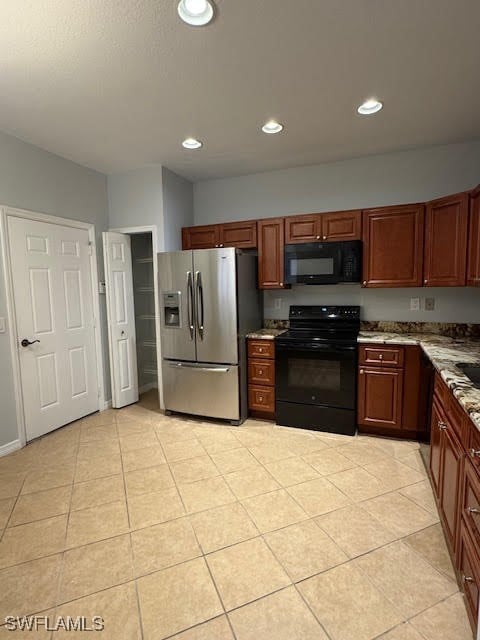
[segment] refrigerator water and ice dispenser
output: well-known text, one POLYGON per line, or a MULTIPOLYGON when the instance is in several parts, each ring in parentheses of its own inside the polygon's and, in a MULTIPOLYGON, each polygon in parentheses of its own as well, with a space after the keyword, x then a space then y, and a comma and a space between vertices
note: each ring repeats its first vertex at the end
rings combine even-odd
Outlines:
POLYGON ((166 327, 179 328, 181 327, 181 316, 180 312, 181 304, 181 294, 180 290, 175 292, 167 292, 163 293, 163 306, 164 324, 166 327))

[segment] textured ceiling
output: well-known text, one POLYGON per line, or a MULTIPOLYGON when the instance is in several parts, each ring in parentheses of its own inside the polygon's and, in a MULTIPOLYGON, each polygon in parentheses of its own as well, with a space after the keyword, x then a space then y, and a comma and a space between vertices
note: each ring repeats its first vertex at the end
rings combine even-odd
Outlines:
POLYGON ((419 146, 446 143, 480 137, 480 0, 218 0, 216 20, 206 28, 191 28, 178 20, 175 0, 2 0, 0 7, 0 128, 32 143, 80 163, 108 173, 158 162, 194 180, 328 161, 419 146), (373 94, 385 102, 384 110, 373 117, 359 117, 354 107, 373 94), (261 123, 273 116, 286 124, 285 133, 270 137, 258 132, 261 123), (192 135, 204 140, 204 148, 194 152, 181 149, 181 139, 192 135))

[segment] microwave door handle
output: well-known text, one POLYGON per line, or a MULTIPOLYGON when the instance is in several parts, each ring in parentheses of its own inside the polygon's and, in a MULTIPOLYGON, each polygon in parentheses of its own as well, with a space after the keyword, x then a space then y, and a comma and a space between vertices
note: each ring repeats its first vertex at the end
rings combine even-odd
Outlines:
POLYGON ((193 288, 192 275, 191 271, 187 271, 187 309, 188 323, 190 335, 190 339, 193 340, 194 334, 193 306, 193 288))

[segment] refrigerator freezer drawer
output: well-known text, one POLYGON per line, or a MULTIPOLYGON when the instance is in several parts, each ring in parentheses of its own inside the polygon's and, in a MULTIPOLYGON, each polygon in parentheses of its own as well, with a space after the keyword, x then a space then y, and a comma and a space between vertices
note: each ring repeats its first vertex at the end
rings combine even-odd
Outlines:
POLYGON ((163 360, 163 367, 164 402, 166 410, 229 420, 240 420, 239 392, 239 365, 218 365, 172 361, 163 360))

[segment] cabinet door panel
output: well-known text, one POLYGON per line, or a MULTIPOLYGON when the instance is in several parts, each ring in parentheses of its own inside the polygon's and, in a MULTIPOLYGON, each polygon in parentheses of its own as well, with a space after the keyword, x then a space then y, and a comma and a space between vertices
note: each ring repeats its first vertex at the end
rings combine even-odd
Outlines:
POLYGON ((321 222, 319 214, 306 214, 308 215, 289 216, 285 218, 285 240, 286 244, 292 244, 310 242, 321 239, 321 222))
POLYGON ((363 211, 364 269, 364 286, 373 287, 411 287, 422 286, 423 249, 424 219, 424 205, 404 205, 363 211))
POLYGON ((358 398, 358 421, 359 425, 393 428, 401 429, 402 413, 403 370, 391 370, 361 367, 359 371, 358 398))
POLYGON ((470 215, 468 239, 469 245, 467 275, 467 285, 472 286, 480 286, 480 185, 470 194, 470 215))
POLYGON ((472 627, 476 628, 478 617, 478 607, 480 591, 479 560, 477 551, 465 525, 461 523, 460 547, 458 556, 459 560, 460 579, 462 580, 466 606, 472 627))
POLYGON ((442 455, 441 447, 442 441, 442 432, 440 428, 441 425, 444 421, 442 412, 438 403, 435 397, 434 398, 431 417, 431 429, 430 452, 430 472, 432 483, 437 500, 440 500, 441 482, 441 477, 442 455))
POLYGON ((329 213, 322 214, 321 218, 322 228, 321 232, 323 240, 332 241, 338 241, 357 240, 361 239, 361 210, 329 213))
POLYGON ((427 203, 426 216, 425 257, 424 285, 429 286, 465 286, 466 279, 468 217, 468 193, 461 193, 427 203))
POLYGON ((219 239, 220 245, 225 247, 248 248, 255 248, 257 245, 257 226, 256 221, 246 221, 244 222, 238 222, 223 224, 219 225, 220 229, 219 239))
POLYGON ((182 249, 194 249, 215 248, 219 243, 219 225, 202 225, 202 226, 182 228, 182 249))
POLYGON ((284 218, 271 218, 273 219, 259 220, 257 229, 258 251, 259 288, 268 289, 279 289, 284 287, 284 218))
POLYGON ((448 541, 453 552, 455 552, 458 525, 460 482, 463 458, 461 449, 452 431, 451 427, 447 422, 447 429, 443 431, 442 454, 443 458, 442 463, 442 471, 441 494, 440 505, 447 535, 448 541))

